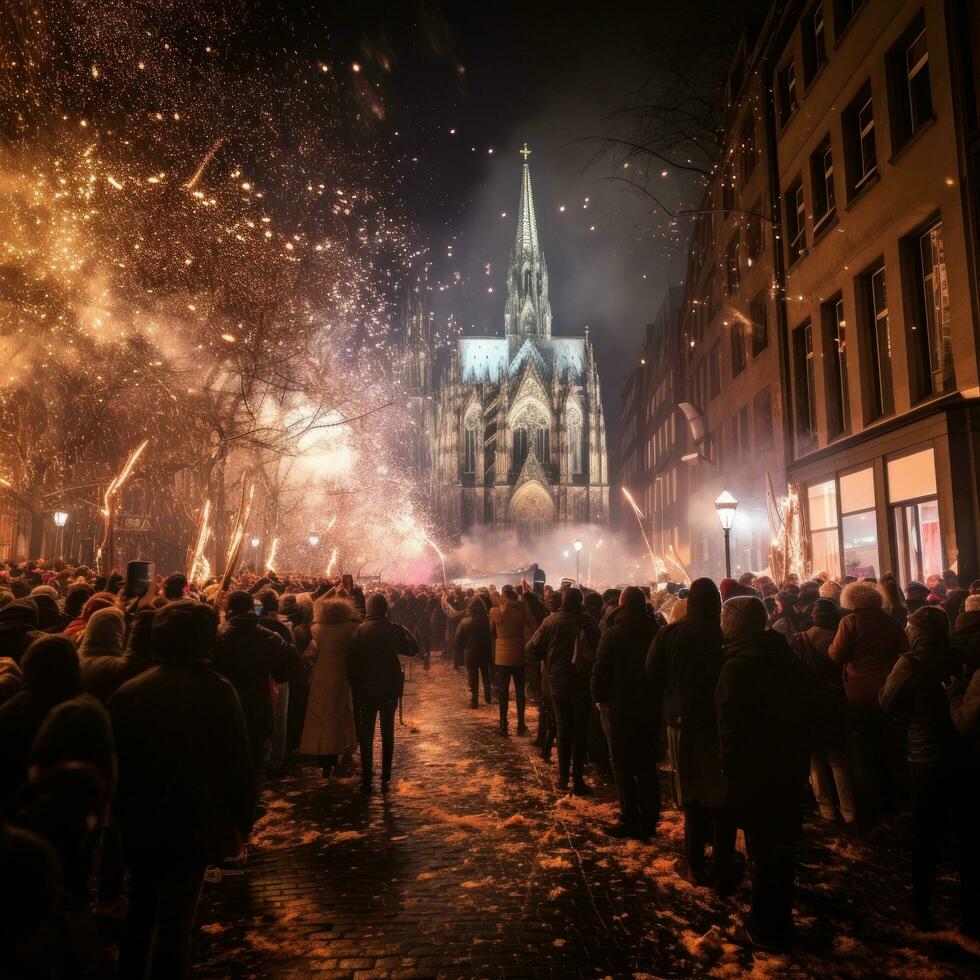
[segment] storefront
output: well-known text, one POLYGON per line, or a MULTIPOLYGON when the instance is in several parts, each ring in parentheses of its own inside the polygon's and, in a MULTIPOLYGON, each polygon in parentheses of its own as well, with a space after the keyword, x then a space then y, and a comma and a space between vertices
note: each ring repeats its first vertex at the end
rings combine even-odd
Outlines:
POLYGON ((953 567, 968 580, 976 575, 977 482, 974 464, 978 437, 973 411, 952 409, 913 420, 870 438, 801 460, 790 468, 789 478, 798 485, 807 514, 813 574, 826 572, 833 576, 878 577, 889 570, 895 573, 903 587, 913 580, 920 581, 953 567))

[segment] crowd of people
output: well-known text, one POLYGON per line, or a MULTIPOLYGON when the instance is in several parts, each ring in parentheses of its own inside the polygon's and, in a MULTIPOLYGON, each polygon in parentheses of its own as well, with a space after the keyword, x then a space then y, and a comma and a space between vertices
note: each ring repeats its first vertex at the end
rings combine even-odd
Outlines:
POLYGON ((912 816, 911 876, 914 920, 922 930, 934 929, 932 894, 938 864, 949 850, 960 874, 960 931, 980 937, 980 858, 971 826, 980 796, 980 581, 962 589, 953 571, 901 589, 893 577, 835 580, 827 574, 775 583, 765 575, 597 590, 524 583, 485 588, 360 586, 348 575, 332 580, 244 572, 224 589, 173 574, 131 595, 124 578, 54 561, 0 566, 0 928, 17 976, 73 975, 85 953, 84 925, 93 911, 125 919, 118 951, 120 977, 180 977, 189 972, 194 918, 203 882, 240 868, 254 822, 262 815, 261 788, 295 756, 314 759, 326 781, 351 768, 358 749, 362 793, 391 792, 396 716, 404 688, 404 662, 414 657, 427 671, 438 654, 461 672, 471 710, 496 703, 501 737, 509 737, 512 689, 518 736, 528 735, 526 704, 538 706, 535 744, 547 760, 557 747, 557 790, 590 796, 587 765, 612 771, 621 819, 603 830, 613 838, 648 842, 657 835, 664 795, 684 811, 685 875, 727 897, 749 867, 753 902, 740 939, 759 948, 784 948, 792 942, 796 851, 807 806, 849 835, 887 827, 904 807, 912 816), (374 743, 381 729, 380 788, 375 784, 374 743), (736 849, 741 828, 747 855, 736 849))

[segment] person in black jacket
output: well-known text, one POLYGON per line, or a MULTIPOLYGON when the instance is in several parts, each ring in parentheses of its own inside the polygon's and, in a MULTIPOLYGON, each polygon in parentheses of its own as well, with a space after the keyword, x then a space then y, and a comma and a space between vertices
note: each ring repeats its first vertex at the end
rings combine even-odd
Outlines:
POLYGON ((187 599, 167 604, 155 614, 152 631, 156 666, 123 684, 110 701, 109 708, 117 743, 119 779, 115 805, 131 877, 129 909, 120 951, 120 978, 158 977, 179 978, 189 975, 192 928, 205 869, 228 856, 238 856, 253 824, 256 801, 245 720, 234 686, 208 667, 217 632, 217 616, 208 605, 187 599))
POLYGON ((281 637, 261 625, 255 612, 252 596, 242 590, 229 593, 226 602, 227 620, 218 633, 213 662, 213 668, 232 683, 240 699, 248 730, 253 776, 257 789, 261 783, 262 772, 273 721, 272 682, 283 683, 295 665, 296 656, 294 647, 287 646, 281 637))
POLYGON ((936 870, 949 828, 957 839, 961 895, 960 930, 971 937, 980 936, 980 855, 973 826, 980 801, 980 772, 967 742, 953 724, 943 683, 959 675, 959 666, 950 644, 948 616, 940 606, 923 606, 909 617, 908 632, 911 648, 898 659, 878 697, 887 715, 905 724, 913 797, 912 879, 916 919, 919 929, 932 931, 931 900, 936 870))
POLYGON ((601 634, 591 680, 592 697, 605 717, 612 769, 620 802, 621 823, 605 831, 612 837, 645 840, 655 833, 660 814, 660 802, 656 762, 661 718, 661 706, 654 687, 645 675, 644 662, 657 630, 657 624, 647 612, 645 595, 640 588, 630 587, 620 593, 617 606, 606 618, 606 628, 601 634))
POLYGON ((348 653, 347 670, 353 698, 362 768, 362 790, 367 793, 372 791, 374 733, 379 716, 382 742, 382 791, 386 792, 391 781, 394 743, 394 719, 404 680, 399 656, 414 657, 420 650, 410 631, 388 620, 388 602, 382 593, 373 593, 366 601, 366 619, 354 631, 348 653))
POLYGON ((779 633, 766 629, 766 610, 759 598, 741 597, 731 599, 722 606, 721 625, 725 648, 715 696, 722 770, 727 780, 727 806, 744 833, 753 871, 752 908, 744 936, 749 943, 765 947, 783 947, 792 940, 792 915, 795 869, 795 843, 801 832, 803 792, 809 769, 809 682, 802 664, 779 633))
POLYGON ((646 656, 646 674, 665 709, 670 757, 675 771, 675 791, 684 812, 685 853, 690 881, 705 882, 705 847, 712 842, 712 879, 719 893, 729 893, 736 883, 734 861, 736 826, 725 808, 726 786, 721 770, 714 697, 722 662, 721 595, 711 579, 696 579, 690 587, 686 615, 658 632, 646 656))
POLYGON ((482 676, 485 703, 491 704, 491 682, 492 644, 491 625, 486 605, 477 597, 470 601, 467 615, 462 620, 456 634, 455 644, 462 657, 467 673, 470 696, 470 707, 475 710, 479 704, 479 685, 482 676))
POLYGON ((572 793, 579 796, 591 795, 592 789, 583 781, 592 701, 589 686, 592 664, 599 639, 599 629, 592 617, 583 612, 583 593, 575 588, 569 588, 561 595, 561 610, 547 617, 525 647, 529 660, 542 662, 550 692, 556 721, 559 771, 558 789, 568 790, 570 773, 573 781, 572 793), (581 652, 577 663, 575 655, 577 645, 581 652))
POLYGON ((37 635, 39 619, 38 608, 33 598, 16 598, 0 608, 0 656, 11 658, 18 663, 28 647, 37 635))

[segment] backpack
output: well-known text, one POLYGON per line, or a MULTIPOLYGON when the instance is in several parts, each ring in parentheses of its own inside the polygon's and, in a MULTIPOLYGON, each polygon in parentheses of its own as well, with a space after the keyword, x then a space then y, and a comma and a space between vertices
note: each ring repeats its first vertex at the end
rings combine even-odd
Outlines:
POLYGON ((573 665, 581 672, 590 672, 596 659, 596 652, 588 636, 584 627, 580 627, 574 646, 572 660, 573 665))

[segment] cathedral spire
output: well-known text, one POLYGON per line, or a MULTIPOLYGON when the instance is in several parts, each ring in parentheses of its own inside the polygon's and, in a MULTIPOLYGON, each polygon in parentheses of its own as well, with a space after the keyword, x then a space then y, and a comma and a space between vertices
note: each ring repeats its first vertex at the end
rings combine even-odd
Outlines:
POLYGON ((521 338, 529 336, 551 337, 551 312, 548 294, 548 279, 545 259, 539 243, 528 158, 532 152, 525 142, 519 152, 523 158, 521 186, 516 235, 508 272, 505 318, 505 332, 507 336, 521 338))

